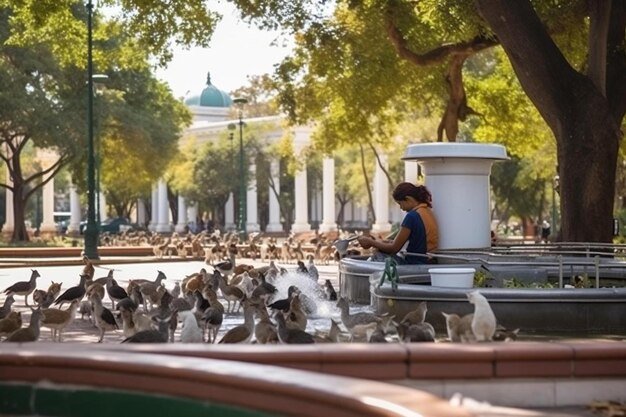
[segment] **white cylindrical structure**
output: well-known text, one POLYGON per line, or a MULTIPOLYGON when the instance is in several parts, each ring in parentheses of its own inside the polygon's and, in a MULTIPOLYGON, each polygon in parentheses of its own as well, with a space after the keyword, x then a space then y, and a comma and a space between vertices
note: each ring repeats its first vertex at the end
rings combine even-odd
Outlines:
POLYGON ((291 230, 294 232, 303 232, 311 230, 310 224, 308 221, 308 207, 307 184, 307 175, 306 166, 296 173, 294 181, 295 183, 295 220, 291 230))
MULTIPOLYGON (((389 202, 390 198, 389 193, 389 184, 386 176, 380 165, 376 163, 374 178, 374 206, 376 219, 375 222, 372 226, 372 231, 380 233, 388 233, 391 229, 391 225, 389 222, 389 202)), ((381 153, 379 154, 380 162, 386 169, 388 165, 386 155, 381 153)))
POLYGON ((497 161, 509 159, 504 146, 493 144, 459 143, 427 143, 409 145, 402 160, 415 160, 424 168, 425 184, 432 194, 434 211, 439 229, 439 249, 466 249, 491 247, 490 235, 491 225, 490 183, 489 178, 492 164, 497 161))
POLYGON ((225 210, 225 231, 231 231, 236 230, 234 207, 234 194, 231 192, 225 205, 224 212, 225 210))
POLYGON ((335 162, 333 157, 325 157, 323 160, 323 194, 322 198, 323 204, 323 216, 322 223, 320 226, 320 232, 337 231, 337 226, 335 218, 335 162))
POLYGON ((52 233, 56 232, 56 226, 54 220, 54 178, 51 178, 43 187, 42 195, 43 199, 42 204, 43 220, 40 226, 40 231, 43 233, 52 233))
POLYGON ((167 184, 162 178, 158 183, 158 223, 155 231, 159 233, 169 233, 172 229, 169 220, 169 205, 167 189, 167 184))
POLYGON ((70 221, 68 225, 67 232, 68 235, 78 235, 80 231, 81 213, 80 201, 76 185, 70 184, 69 188, 70 206, 70 221))
POLYGON ((152 232, 156 231, 156 229, 158 222, 158 214, 159 210, 158 199, 158 183, 152 184, 151 201, 151 215, 150 222, 148 228, 152 232))
POLYGON ((274 187, 277 191, 275 192, 271 185, 269 188, 269 221, 266 227, 266 232, 283 232, 283 227, 280 221, 280 204, 276 194, 280 189, 280 168, 278 159, 273 159, 270 164, 270 173, 274 187))
POLYGON ((175 231, 179 233, 184 233, 187 226, 187 210, 185 198, 179 194, 177 201, 178 205, 178 219, 177 223, 175 227, 175 231))
POLYGON ((258 198, 256 178, 256 164, 251 161, 249 168, 249 177, 252 180, 248 183, 246 197, 246 232, 260 232, 260 226, 258 222, 258 198))

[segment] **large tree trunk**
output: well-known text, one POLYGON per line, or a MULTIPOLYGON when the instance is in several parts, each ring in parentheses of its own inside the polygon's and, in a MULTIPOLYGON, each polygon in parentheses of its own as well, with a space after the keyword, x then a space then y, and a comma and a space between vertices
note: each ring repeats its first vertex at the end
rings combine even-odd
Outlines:
POLYGON ((14 187, 13 196, 14 228, 12 238, 12 242, 29 242, 29 237, 25 222, 25 210, 26 202, 23 198, 23 183, 16 181, 13 186, 14 187))
MULTIPOLYGON (((566 60, 546 31, 528 0, 474 0, 481 14, 493 29, 510 60, 523 89, 534 104, 553 132, 557 143, 560 183, 562 231, 562 240, 570 241, 612 242, 612 225, 616 162, 621 134, 619 127, 623 113, 617 118, 602 90, 590 78, 575 71, 566 60)), ((610 79, 607 79, 607 91, 611 90, 610 79)))

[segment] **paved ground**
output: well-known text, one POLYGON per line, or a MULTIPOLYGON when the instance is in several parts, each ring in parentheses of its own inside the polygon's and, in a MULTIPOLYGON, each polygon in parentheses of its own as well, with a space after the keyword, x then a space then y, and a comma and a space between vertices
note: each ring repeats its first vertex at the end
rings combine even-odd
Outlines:
MULTIPOLYGON (((183 262, 135 263, 108 264, 96 268, 95 278, 107 275, 109 268, 114 270, 114 276, 120 285, 126 287, 130 279, 155 279, 159 270, 164 272, 167 278, 164 282, 166 288, 170 290, 187 275, 197 272, 204 267, 210 268, 202 261, 187 261, 183 262)), ((37 281, 37 288, 46 290, 52 281, 62 283, 62 292, 68 288, 78 284, 82 265, 68 266, 35 267, 41 276, 37 281)), ((87 318, 83 319, 78 316, 63 333, 63 340, 82 343, 96 343, 99 337, 99 331, 87 318)), ((312 332, 329 330, 330 318, 339 319, 339 311, 333 303, 318 299, 318 314, 310 320, 306 330, 312 332)), ((292 264, 281 265, 290 272, 285 279, 276 284, 279 291, 278 298, 285 298, 289 285, 296 285, 307 294, 313 295, 315 286, 311 280, 296 273, 296 265, 292 264)), ((30 268, 0 268, 0 289, 4 289, 18 281, 27 281, 31 273, 30 268)), ((317 266, 320 274, 319 284, 323 283, 325 279, 331 279, 337 288, 337 264, 317 266)), ((229 329, 243 322, 243 316, 241 312, 226 317, 217 340, 229 329)), ((12 308, 21 312, 25 323, 29 321, 30 311, 25 305, 23 296, 15 296, 16 301, 12 308)), ((120 343, 124 338, 121 330, 105 333, 104 343, 120 343)), ((42 328, 40 340, 51 341, 50 329, 42 328)), ((242 263, 261 266, 267 263, 245 259, 242 263)), ((105 295, 104 306, 111 308, 110 299, 105 295)), ((0 305, 4 304, 5 294, 0 294, 0 305)), ((33 305, 32 296, 28 296, 29 304, 33 305)))

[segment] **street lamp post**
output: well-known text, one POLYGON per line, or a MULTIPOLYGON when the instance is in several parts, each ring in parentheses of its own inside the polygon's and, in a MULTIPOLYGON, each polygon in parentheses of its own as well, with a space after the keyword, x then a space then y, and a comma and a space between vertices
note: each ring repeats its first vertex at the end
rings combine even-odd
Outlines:
POLYGON ((553 178, 552 191, 552 224, 553 235, 557 236, 557 209, 556 194, 559 193, 560 183, 560 178, 558 172, 558 167, 557 172, 553 178))
POLYGON ((92 45, 92 25, 93 5, 91 0, 87 4, 87 26, 88 32, 87 69, 88 75, 87 79, 88 93, 88 107, 87 111, 88 139, 87 181, 88 197, 87 224, 84 233, 84 254, 90 259, 99 259, 98 250, 98 236, 99 232, 96 224, 95 209, 95 167, 94 144, 93 117, 93 68, 92 45))
POLYGON ((239 126, 239 182, 240 180, 239 189, 239 205, 238 226, 238 230, 243 237, 246 233, 246 178, 244 170, 244 159, 243 136, 243 107, 248 101, 244 98, 235 98, 233 101, 238 108, 239 126))

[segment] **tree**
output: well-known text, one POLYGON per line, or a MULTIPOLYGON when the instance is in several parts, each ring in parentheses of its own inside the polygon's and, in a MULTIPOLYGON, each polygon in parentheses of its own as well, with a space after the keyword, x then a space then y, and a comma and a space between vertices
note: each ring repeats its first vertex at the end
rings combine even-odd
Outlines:
MULTIPOLYGON (((313 13, 312 2, 302 1, 285 5, 273 2, 249 3, 242 0, 244 15, 261 20, 262 25, 284 27, 296 33, 298 49, 283 62, 275 77, 283 87, 280 102, 287 109, 292 120, 298 124, 317 117, 320 122, 320 138, 334 138, 321 144, 323 150, 357 138, 369 140, 377 128, 392 131, 398 118, 407 114, 402 107, 422 108, 431 105, 441 110, 443 131, 454 133, 454 116, 461 120, 473 112, 461 83, 468 58, 497 45, 501 45, 524 92, 536 108, 555 138, 561 186, 562 238, 567 241, 610 242, 617 152, 626 110, 626 56, 625 49, 626 3, 618 0, 595 2, 579 0, 543 2, 492 0, 421 2, 394 0, 373 0, 362 2, 338 2, 330 13, 313 13), (587 47, 580 40, 588 38, 587 47)), ((524 120, 524 112, 519 112, 518 120, 524 120)))
POLYGON ((626 3, 619 1, 589 2, 590 23, 587 71, 578 71, 567 61, 545 28, 529 1, 508 2, 476 0, 478 9, 500 41, 524 90, 535 105, 554 134, 557 142, 562 210, 562 232, 564 240, 610 242, 612 238, 612 218, 615 187, 615 174, 619 145, 622 135, 621 128, 626 110, 626 3))
POLYGON ((11 12, 6 9, 0 9, 0 71, 0 84, 4 86, 0 92, 0 156, 7 165, 11 181, 7 181, 0 186, 13 192, 14 231, 11 240, 18 241, 29 241, 24 219, 25 207, 29 197, 35 193, 65 165, 69 162, 80 140, 84 125, 75 110, 82 101, 80 92, 85 89, 70 81, 78 77, 74 68, 62 68, 47 44, 37 44, 27 48, 8 46, 5 42, 7 38, 11 12), (53 149, 58 157, 45 166, 35 170, 28 166, 24 166, 24 152, 32 147, 53 149))

